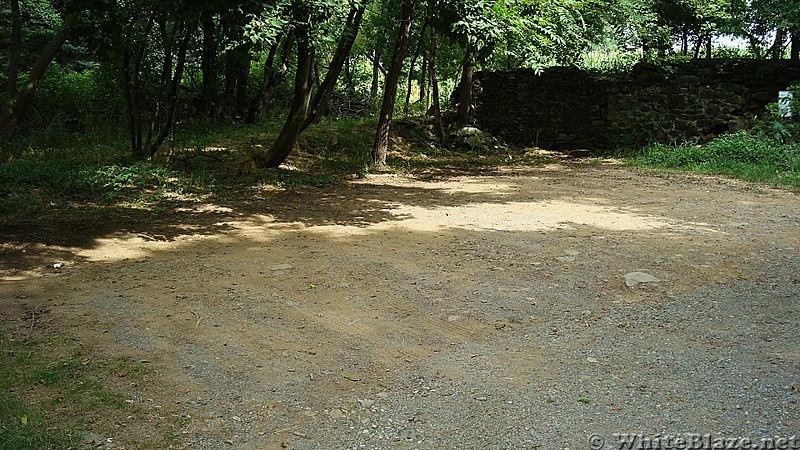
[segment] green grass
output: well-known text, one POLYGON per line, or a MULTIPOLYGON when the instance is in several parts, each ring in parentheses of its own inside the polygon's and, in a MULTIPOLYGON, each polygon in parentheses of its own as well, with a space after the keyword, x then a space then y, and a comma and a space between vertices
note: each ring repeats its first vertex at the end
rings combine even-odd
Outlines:
POLYGON ((639 156, 634 157, 630 160, 633 165, 660 168, 673 168, 689 172, 705 174, 720 174, 751 182, 765 183, 781 186, 800 187, 800 144, 796 143, 781 144, 769 138, 757 136, 744 132, 738 132, 719 137, 703 145, 688 143, 675 146, 655 144, 645 148, 639 156))
POLYGON ((257 186, 275 186, 282 188, 302 185, 325 186, 355 175, 365 175, 374 125, 368 121, 341 120, 312 126, 302 135, 297 149, 289 160, 292 169, 237 170, 237 165, 248 158, 248 154, 266 150, 280 130, 280 124, 252 125, 224 125, 180 124, 165 148, 169 161, 135 161, 127 153, 124 142, 109 135, 105 142, 99 135, 94 143, 72 140, 69 135, 62 134, 61 146, 49 146, 59 139, 31 136, 24 143, 28 149, 12 160, 0 165, 0 215, 13 214, 32 217, 52 209, 53 205, 67 205, 71 202, 101 207, 110 205, 150 210, 157 212, 166 210, 181 203, 202 201, 218 194, 238 195, 242 189, 257 186))
POLYGON ((5 164, 0 165, 0 213, 30 209, 29 214, 40 212, 39 208, 55 202, 86 202, 102 204, 122 204, 133 207, 147 208, 161 206, 178 197, 197 198, 215 189, 215 181, 201 170, 181 172, 170 166, 149 161, 134 162, 122 157, 100 161, 95 157, 86 157, 69 150, 52 150, 44 154, 37 152, 5 164))
MULTIPOLYGON (((117 384, 109 384, 108 380, 118 379, 124 373, 128 382, 138 380, 147 375, 147 368, 126 360, 97 360, 84 353, 80 347, 76 347, 63 356, 58 356, 53 343, 4 338, 0 342, 0 446, 3 450, 26 449, 63 449, 79 447, 85 439, 84 432, 89 429, 97 433, 115 433, 114 423, 127 416, 139 414, 138 406, 127 403, 117 384)), ((169 443, 176 439, 169 432, 158 438, 160 442, 140 443, 142 448, 155 448, 169 443)))

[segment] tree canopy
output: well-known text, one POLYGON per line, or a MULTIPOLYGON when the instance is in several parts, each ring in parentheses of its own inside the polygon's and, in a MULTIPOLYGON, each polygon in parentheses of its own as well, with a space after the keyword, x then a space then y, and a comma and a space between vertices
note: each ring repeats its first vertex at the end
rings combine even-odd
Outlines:
POLYGON ((347 114, 347 108, 376 113, 382 103, 389 118, 394 110, 438 113, 439 95, 446 96, 458 85, 458 123, 470 123, 469 91, 473 72, 480 69, 541 68, 554 65, 577 65, 596 70, 622 70, 637 60, 723 56, 766 58, 799 58, 800 4, 797 0, 337 0, 160 1, 146 0, 11 0, 0 7, 3 83, 5 87, 0 127, 7 156, 13 152, 13 137, 34 127, 55 123, 76 131, 102 122, 127 127, 132 156, 145 159, 157 153, 177 122, 186 120, 202 122, 253 122, 281 118, 287 122, 277 142, 271 143, 261 160, 264 165, 279 165, 291 151, 303 129, 333 113, 347 114), (736 50, 718 43, 739 39, 745 44, 736 50))

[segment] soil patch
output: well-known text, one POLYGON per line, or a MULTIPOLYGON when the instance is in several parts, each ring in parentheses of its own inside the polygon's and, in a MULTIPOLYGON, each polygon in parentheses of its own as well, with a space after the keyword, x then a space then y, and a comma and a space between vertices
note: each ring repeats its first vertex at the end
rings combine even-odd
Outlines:
MULTIPOLYGON (((187 448, 584 448, 593 434, 613 442, 613 433, 710 433, 715 436, 759 438, 800 434, 800 337, 796 329, 800 319, 800 198, 795 194, 720 179, 660 176, 617 166, 559 164, 486 176, 460 176, 430 182, 386 174, 340 185, 275 192, 248 192, 244 198, 167 214, 154 222, 129 211, 105 217, 57 218, 37 228, 8 224, 0 277, 2 320, 7 333, 31 333, 15 323, 33 308, 47 309, 48 326, 33 333, 57 333, 96 357, 145 361, 152 369, 147 383, 123 386, 129 401, 157 411, 187 448), (626 273, 647 273, 657 280, 626 286, 626 273)), ((111 421, 92 430, 114 448, 146 447, 148 424, 116 426, 111 421)))

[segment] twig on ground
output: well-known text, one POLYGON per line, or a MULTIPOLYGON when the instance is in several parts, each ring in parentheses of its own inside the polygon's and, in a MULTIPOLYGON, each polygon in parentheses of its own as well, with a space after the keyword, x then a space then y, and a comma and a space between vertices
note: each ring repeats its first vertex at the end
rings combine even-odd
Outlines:
POLYGON ((40 305, 38 305, 30 312, 31 316, 31 321, 25 341, 29 343, 34 328, 36 323, 36 311, 39 309, 40 305))

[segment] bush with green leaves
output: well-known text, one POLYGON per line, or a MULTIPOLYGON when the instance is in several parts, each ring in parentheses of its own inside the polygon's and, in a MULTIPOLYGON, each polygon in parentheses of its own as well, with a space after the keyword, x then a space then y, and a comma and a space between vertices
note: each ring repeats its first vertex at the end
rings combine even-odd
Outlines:
POLYGON ((754 132, 760 136, 772 139, 779 143, 800 143, 800 84, 796 84, 789 87, 788 90, 792 95, 787 103, 774 102, 767 105, 765 113, 760 117, 754 128, 754 132))
POLYGON ((665 168, 675 168, 703 173, 723 174, 753 182, 768 182, 780 185, 800 186, 800 142, 779 142, 767 136, 741 131, 721 136, 703 145, 687 143, 676 146, 670 146, 662 144, 655 144, 646 148, 641 156, 633 160, 633 164, 665 168))
POLYGON ((124 203, 135 207, 158 208, 179 196, 191 198, 196 194, 202 194, 214 188, 214 181, 201 171, 181 171, 175 167, 150 161, 132 161, 122 158, 112 149, 106 149, 97 146, 81 150, 69 149, 50 149, 29 152, 21 157, 0 165, 0 214, 39 208, 53 201, 77 201, 104 204, 124 203))

